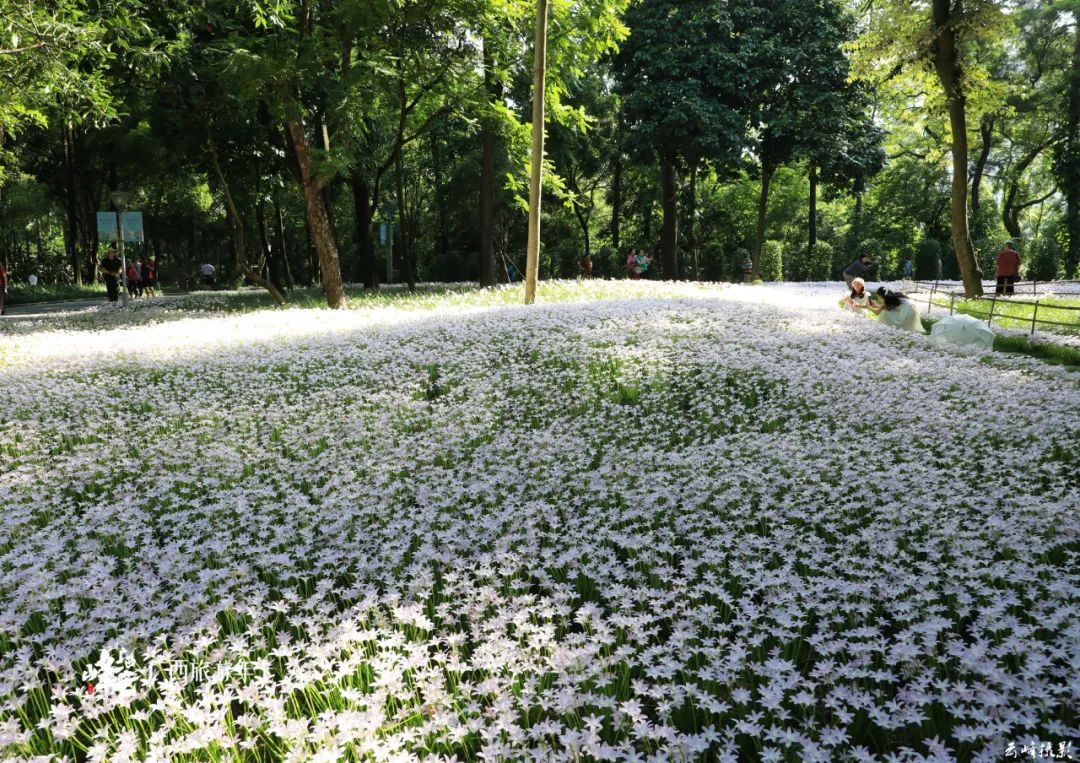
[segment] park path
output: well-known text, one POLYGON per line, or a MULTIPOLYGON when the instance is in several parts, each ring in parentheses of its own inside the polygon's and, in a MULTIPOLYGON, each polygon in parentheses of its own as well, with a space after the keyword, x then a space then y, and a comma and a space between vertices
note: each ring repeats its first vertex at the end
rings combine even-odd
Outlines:
MULTIPOLYGON (((62 312, 77 312, 106 304, 106 299, 102 298, 74 300, 59 302, 43 302, 8 306, 5 317, 14 318, 28 318, 62 312)), ((152 298, 157 302, 171 302, 186 296, 187 292, 178 294, 170 294, 152 298)), ((136 303, 141 300, 134 300, 131 302, 136 303)))

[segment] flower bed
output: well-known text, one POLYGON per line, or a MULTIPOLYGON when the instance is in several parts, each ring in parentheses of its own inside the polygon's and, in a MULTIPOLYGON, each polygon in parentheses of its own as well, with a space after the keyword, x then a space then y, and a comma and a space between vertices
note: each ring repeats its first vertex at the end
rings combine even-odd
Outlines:
POLYGON ((637 284, 558 286, 565 303, 525 308, 487 304, 503 296, 337 312, 301 310, 140 318, 144 325, 41 323, 10 337, 0 370, 4 400, 0 444, 0 755, 105 759, 396 760, 417 757, 496 760, 1000 760, 1010 742, 1080 740, 1080 513, 1080 392, 1065 371, 1020 356, 984 362, 985 353, 947 348, 835 309, 836 287, 710 287, 637 284))

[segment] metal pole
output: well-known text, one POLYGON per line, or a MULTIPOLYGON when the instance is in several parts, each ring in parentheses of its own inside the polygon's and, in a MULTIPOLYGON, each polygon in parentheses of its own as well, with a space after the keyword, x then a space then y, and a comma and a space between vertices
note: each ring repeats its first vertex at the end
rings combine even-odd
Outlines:
POLYGON ((122 281, 121 306, 126 309, 129 305, 128 294, 128 282, 126 264, 126 256, 124 250, 124 239, 123 232, 122 217, 119 210, 117 210, 118 247, 122 266, 122 281))
POLYGON ((1038 309, 1040 300, 1036 299, 1033 312, 1032 322, 1031 335, 1033 336, 1036 326, 1038 309))
POLYGON ((954 314, 955 299, 956 295, 953 292, 950 296, 950 316, 954 314))
POLYGON ((534 304, 535 298, 540 242, 540 220, 544 141, 544 123, 548 0, 537 0, 537 23, 536 21, 532 128, 532 153, 525 286, 525 304, 534 304))
POLYGON ((988 328, 992 324, 992 320, 994 312, 996 306, 996 302, 997 294, 992 298, 992 302, 988 320, 988 328))

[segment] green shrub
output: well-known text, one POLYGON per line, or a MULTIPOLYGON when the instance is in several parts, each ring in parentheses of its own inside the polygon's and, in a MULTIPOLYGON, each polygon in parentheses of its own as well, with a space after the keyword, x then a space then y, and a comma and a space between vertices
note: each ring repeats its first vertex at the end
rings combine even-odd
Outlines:
POLYGON ((1034 280, 1043 281, 1052 280, 1064 276, 1064 252, 1062 246, 1055 238, 1045 236, 1033 241, 1027 248, 1027 256, 1023 258, 1025 265, 1023 270, 1026 280, 1034 280))
POLYGON ((914 260, 914 274, 916 279, 930 281, 936 280, 938 276, 938 262, 944 260, 944 247, 940 241, 930 238, 925 238, 917 244, 914 260))
POLYGON ((783 244, 778 241, 767 241, 764 242, 761 256, 760 269, 760 275, 762 280, 767 281, 777 281, 782 280, 783 270, 783 244))
POLYGON ((825 241, 818 241, 815 246, 809 266, 809 270, 807 276, 809 281, 820 281, 827 280, 830 274, 834 253, 832 244, 825 241))

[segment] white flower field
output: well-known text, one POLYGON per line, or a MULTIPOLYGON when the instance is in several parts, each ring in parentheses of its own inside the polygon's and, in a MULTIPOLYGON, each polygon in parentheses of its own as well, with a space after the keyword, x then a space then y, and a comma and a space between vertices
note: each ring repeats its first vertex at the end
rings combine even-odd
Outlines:
POLYGON ((992 761, 1031 748, 1080 759, 1080 390, 1076 373, 1029 357, 943 346, 839 310, 837 286, 734 287, 593 282, 544 284, 539 306, 519 307, 517 290, 430 292, 418 297, 371 300, 344 312, 308 309, 230 311, 226 298, 208 296, 122 314, 108 309, 0 326, 0 760, 460 761, 992 761))

